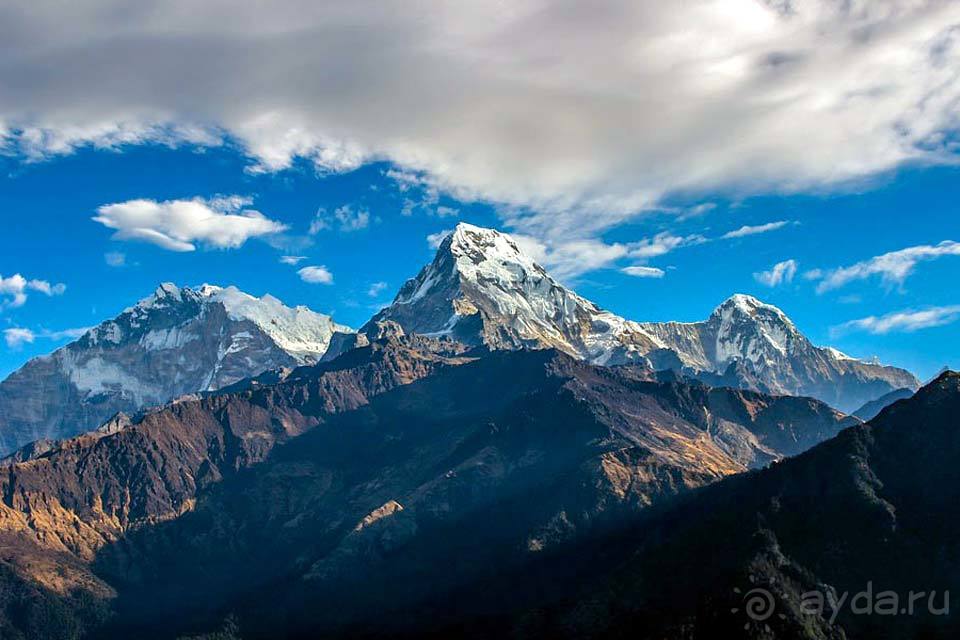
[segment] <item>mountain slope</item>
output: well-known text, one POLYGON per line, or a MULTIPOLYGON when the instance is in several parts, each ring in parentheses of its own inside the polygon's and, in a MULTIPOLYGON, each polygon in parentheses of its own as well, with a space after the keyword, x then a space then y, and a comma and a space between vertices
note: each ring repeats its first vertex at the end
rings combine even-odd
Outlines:
POLYGON ((851 414, 852 415, 864 421, 870 421, 886 408, 895 402, 904 399, 911 398, 915 391, 909 389, 897 389, 867 403, 851 414))
MULTIPOLYGON (((845 639, 956 638, 960 630, 952 592, 960 579, 960 471, 956 464, 960 446, 956 417, 960 411, 960 374, 946 373, 911 397, 889 407, 868 424, 857 426, 804 454, 762 471, 732 478, 690 495, 613 536, 596 539, 551 560, 553 572, 581 555, 591 555, 595 569, 553 603, 526 610, 515 607, 506 618, 484 630, 495 637, 525 632, 538 637, 583 638, 714 638, 836 640, 845 639), (910 593, 924 594, 911 603, 910 593)), ((535 572, 531 566, 502 580, 521 590, 537 586, 524 583, 521 574, 535 572)))
POLYGON ((896 388, 918 388, 918 380, 905 370, 858 361, 835 350, 815 347, 780 310, 748 296, 735 295, 718 307, 707 321, 696 323, 637 323, 603 310, 558 283, 508 235, 462 223, 443 241, 433 262, 403 286, 393 303, 378 313, 367 327, 384 320, 396 321, 408 332, 450 336, 463 342, 498 349, 555 348, 590 362, 611 365, 642 361, 657 369, 673 369, 714 384, 744 387, 777 394, 810 395, 848 412, 896 388))
MULTIPOLYGON (((509 564, 554 548, 685 491, 797 451, 836 433, 846 422, 842 415, 811 399, 779 397, 679 381, 654 382, 645 368, 598 368, 550 350, 493 352, 476 360, 451 343, 387 332, 387 336, 320 366, 296 368, 276 384, 238 385, 238 392, 182 399, 132 420, 117 418, 98 432, 51 445, 1 469, 0 532, 15 584, 56 587, 61 598, 82 593, 101 610, 117 590, 120 618, 104 634, 143 637, 150 626, 215 621, 224 606, 246 611, 245 594, 259 592, 267 609, 295 615, 304 593, 355 594, 355 579, 369 570, 431 572, 460 557, 458 571, 442 571, 422 585, 453 585, 503 562, 509 564), (57 567, 72 568, 76 575, 60 576, 57 567), (488 544, 475 545, 479 529, 488 544)), ((357 612, 344 605, 341 613, 323 622, 334 627, 357 612)), ((412 589, 393 604, 433 593, 412 589)))
POLYGON ((706 321, 695 323, 644 323, 641 327, 677 353, 684 371, 709 383, 757 389, 769 393, 816 397, 847 413, 869 401, 901 387, 916 390, 920 384, 913 375, 904 370, 854 359, 834 349, 815 347, 780 309, 749 296, 738 294, 723 302, 706 321))
POLYGON ((112 633, 137 633, 176 612, 178 621, 215 615, 225 607, 240 614, 245 631, 266 636, 306 624, 314 635, 366 616, 367 605, 385 622, 388 611, 565 544, 598 527, 605 527, 688 490, 807 447, 835 434, 846 423, 843 416, 814 400, 763 395, 684 382, 651 382, 643 369, 594 367, 552 350, 496 352, 456 367, 448 367, 377 397, 355 411, 342 413, 283 447, 247 473, 217 485, 199 499, 194 511, 166 524, 142 529, 100 552, 97 572, 121 592, 120 618, 112 633), (147 593, 157 609, 149 617, 143 605, 147 593), (325 602, 321 612, 309 602, 325 602))
POLYGON ((291 367, 320 360, 334 332, 350 330, 304 307, 288 308, 270 295, 259 299, 236 290, 205 285, 195 290, 164 283, 149 297, 52 354, 34 359, 0 383, 0 455, 35 440, 64 438, 93 429, 117 412, 134 413, 145 406, 160 404, 183 394, 215 389, 272 368, 291 367))
POLYGON ((554 348, 598 364, 629 362, 660 346, 637 325, 605 311, 561 285, 521 250, 514 240, 505 234, 461 223, 442 243, 433 262, 402 287, 392 305, 379 312, 366 327, 373 326, 384 320, 396 321, 408 333, 448 335, 464 343, 502 349, 513 349, 525 347, 554 348))
POLYGON ((288 383, 254 390, 203 398, 185 398, 132 420, 121 415, 97 431, 23 453, 24 460, 0 468, 0 638, 79 638, 102 621, 117 593, 91 571, 90 563, 99 551, 141 528, 179 517, 192 509, 199 494, 263 461, 276 446, 322 424, 337 412, 355 409, 377 394, 430 374, 439 367, 460 365, 465 359, 442 355, 454 351, 415 338, 402 345, 391 341, 353 352, 333 364, 296 369, 287 376, 288 383))

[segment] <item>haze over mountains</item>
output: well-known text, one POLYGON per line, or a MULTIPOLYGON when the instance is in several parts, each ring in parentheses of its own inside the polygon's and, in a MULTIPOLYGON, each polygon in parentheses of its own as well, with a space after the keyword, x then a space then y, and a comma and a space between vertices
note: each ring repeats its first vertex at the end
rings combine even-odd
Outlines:
MULTIPOLYGON (((669 370, 715 385, 752 389, 768 393, 815 397, 847 413, 896 389, 916 389, 920 384, 910 372, 854 359, 810 343, 782 311, 748 296, 735 295, 720 305, 706 321, 695 323, 643 323, 627 320, 600 308, 558 283, 507 234, 462 223, 442 243, 433 262, 402 287, 393 303, 376 315, 361 332, 365 335, 383 321, 393 321, 408 333, 447 337, 467 344, 491 349, 554 348, 591 363, 609 365, 633 363, 657 370, 669 370)), ((350 329, 304 307, 289 308, 270 296, 259 299, 229 287, 202 286, 195 290, 164 283, 152 295, 47 357, 35 358, 0 384, 0 454, 40 439, 59 439, 94 429, 117 412, 131 413, 185 394, 215 390, 272 369, 293 367, 321 360, 334 339, 330 357, 358 343, 350 329)))

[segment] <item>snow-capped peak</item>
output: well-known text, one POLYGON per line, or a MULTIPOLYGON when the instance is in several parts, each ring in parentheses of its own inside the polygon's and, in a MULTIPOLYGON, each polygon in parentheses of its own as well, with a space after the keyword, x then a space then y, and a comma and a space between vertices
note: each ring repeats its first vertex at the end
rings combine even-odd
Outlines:
MULTIPOLYGON (((207 284, 192 289, 164 282, 149 296, 50 355, 30 361, 12 378, 32 380, 26 387, 20 384, 16 404, 36 411, 30 433, 36 436, 68 437, 93 428, 118 411, 134 413, 148 405, 161 404, 185 394, 218 389, 269 370, 311 364, 322 359, 335 332, 350 332, 347 327, 334 323, 330 317, 301 306, 289 308, 273 296, 254 297, 232 286, 222 287, 207 284)), ((0 393, 0 427, 4 426, 5 412, 0 393)))
MULTIPOLYGON (((492 348, 553 347, 598 364, 648 363, 655 368, 681 369, 710 381, 750 386, 780 393, 816 394, 842 406, 860 401, 859 390, 839 400, 823 391, 826 380, 835 380, 862 364, 814 347, 781 309, 745 294, 735 294, 718 306, 706 321, 691 323, 636 323, 604 310, 556 282, 509 234, 462 223, 441 244, 433 261, 402 287, 394 302, 371 320, 368 329, 385 320, 395 321, 408 333, 446 335, 469 344, 481 344, 492 348)), ((913 381, 907 372, 883 371, 856 374, 866 379, 889 377, 908 387, 913 381)), ((863 393, 869 393, 869 382, 865 383, 863 393)))
POLYGON ((441 245, 446 245, 448 251, 458 256, 467 256, 482 257, 486 259, 499 258, 531 263, 532 261, 521 249, 511 236, 493 229, 485 228, 462 222, 461 221, 441 245))
POLYGON ((125 311, 117 319, 105 322, 88 334, 88 339, 95 344, 99 342, 118 344, 126 340, 137 340, 147 347, 168 349, 176 345, 171 342, 190 339, 178 333, 175 340, 176 328, 192 319, 208 314, 212 305, 222 305, 230 320, 252 322, 281 349, 300 362, 306 363, 320 358, 325 351, 334 332, 352 332, 351 328, 335 323, 329 316, 315 312, 304 306, 288 307, 269 294, 259 298, 244 292, 233 286, 223 287, 206 283, 196 288, 178 286, 165 281, 153 293, 125 311))
POLYGON ((465 223, 460 223, 440 247, 439 253, 447 252, 454 258, 456 270, 463 276, 475 282, 481 279, 491 282, 507 283, 522 280, 532 276, 538 278, 549 278, 545 270, 523 251, 513 238, 507 234, 491 229, 479 227, 465 223))
POLYGON ((407 332, 449 335, 468 343, 482 343, 492 347, 513 348, 525 346, 554 347, 589 360, 607 362, 655 345, 652 338, 637 325, 603 310, 558 283, 509 235, 498 231, 461 223, 441 244, 433 261, 403 287, 392 305, 376 316, 369 326, 383 320, 396 320, 407 332))
POLYGON ((335 323, 330 316, 315 312, 305 306, 287 307, 278 299, 268 294, 259 298, 241 291, 234 286, 222 287, 204 284, 195 293, 209 302, 220 302, 233 320, 250 320, 269 336, 280 348, 296 357, 314 356, 319 357, 324 353, 334 332, 353 332, 349 327, 335 323))
POLYGON ((717 307, 713 312, 713 316, 727 316, 736 313, 755 319, 762 317, 776 318, 792 327, 793 323, 782 310, 775 306, 761 301, 753 296, 738 293, 731 296, 717 307))
POLYGON ((804 347, 809 345, 789 318, 778 308, 745 294, 735 294, 719 305, 708 322, 715 333, 715 360, 720 369, 733 360, 748 360, 756 364, 768 364, 790 354, 799 346, 804 347))

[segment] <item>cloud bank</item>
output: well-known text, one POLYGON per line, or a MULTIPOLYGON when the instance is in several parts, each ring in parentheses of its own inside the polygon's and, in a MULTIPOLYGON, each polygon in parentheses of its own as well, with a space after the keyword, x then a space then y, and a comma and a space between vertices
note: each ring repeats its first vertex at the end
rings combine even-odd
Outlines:
MULTIPOLYGON (((481 199, 504 205, 504 220, 516 231, 547 240, 593 237, 676 192, 788 192, 828 187, 873 176, 906 163, 955 163, 960 93, 960 3, 931 0, 700 0, 685 2, 615 0, 598 4, 520 0, 508 3, 428 1, 415 3, 288 0, 268 3, 204 2, 129 3, 118 0, 78 0, 73 2, 0 5, 0 138, 4 151, 32 161, 87 145, 116 149, 131 144, 238 144, 251 159, 251 171, 279 171, 301 158, 323 171, 344 171, 374 160, 387 160, 406 173, 461 199, 481 199)), ((117 233, 182 251, 213 238, 124 224, 117 233)), ((224 241, 226 247, 248 236, 244 231, 224 241)))

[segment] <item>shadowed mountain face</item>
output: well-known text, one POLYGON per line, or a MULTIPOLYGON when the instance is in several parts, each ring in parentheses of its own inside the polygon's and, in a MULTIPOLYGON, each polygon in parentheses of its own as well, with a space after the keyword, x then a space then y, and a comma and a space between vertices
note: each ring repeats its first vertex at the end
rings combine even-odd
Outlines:
MULTIPOLYGON (((555 598, 517 605, 500 601, 470 621, 459 620, 456 629, 473 629, 465 636, 604 638, 746 638, 795 639, 956 638, 960 632, 957 593, 960 577, 960 468, 955 464, 960 451, 960 375, 948 372, 910 398, 892 405, 868 425, 856 426, 806 453, 765 470, 732 478, 691 494, 612 535, 597 538, 500 579, 520 593, 543 588, 555 598), (549 585, 571 577, 568 566, 580 560, 577 584, 549 591, 549 585)), ((437 631, 437 638, 457 631, 419 617, 409 629, 437 631)), ((493 582, 457 594, 464 602, 473 602, 495 586, 493 582)))
POLYGON ((650 379, 648 369, 594 367, 553 351, 494 352, 475 360, 449 343, 394 335, 354 350, 329 363, 285 373, 280 383, 242 385, 236 393, 179 401, 130 423, 120 419, 100 432, 55 445, 28 461, 7 465, 3 480, 2 529, 14 535, 6 562, 14 575, 30 584, 44 584, 63 601, 77 591, 100 603, 116 589, 118 616, 105 633, 145 633, 146 629, 210 628, 223 612, 248 608, 247 597, 264 597, 273 613, 259 611, 243 623, 255 631, 259 619, 280 625, 313 595, 323 594, 340 604, 321 620, 290 619, 289 628, 338 628, 355 621, 365 603, 396 610, 476 580, 492 567, 509 568, 580 539, 588 532, 612 528, 639 511, 694 488, 800 450, 835 434, 845 424, 844 417, 817 401, 650 379), (71 557, 77 572, 69 584, 56 584, 49 567, 28 560, 40 552, 71 557), (369 591, 356 580, 372 571, 407 577, 401 590, 369 591))
POLYGON ((38 439, 63 439, 91 430, 118 412, 134 413, 144 407, 161 404, 181 395, 219 388, 268 369, 297 366, 320 360, 334 332, 350 330, 304 307, 288 308, 270 296, 255 298, 230 287, 222 288, 205 285, 197 290, 164 284, 151 296, 83 335, 79 340, 44 357, 35 358, 0 383, 0 456, 38 439))
POLYGON ((720 305, 706 321, 691 323, 641 323, 630 321, 602 309, 558 283, 508 235, 462 223, 442 243, 433 262, 402 287, 393 303, 375 316, 365 329, 387 320, 397 322, 408 332, 450 336, 464 343, 498 349, 555 348, 580 359, 599 364, 641 363, 659 370, 671 369, 712 384, 747 388, 772 393, 815 397, 848 412, 894 389, 919 387, 917 379, 907 371, 853 359, 833 349, 814 346, 781 310, 746 295, 735 295, 720 305))

